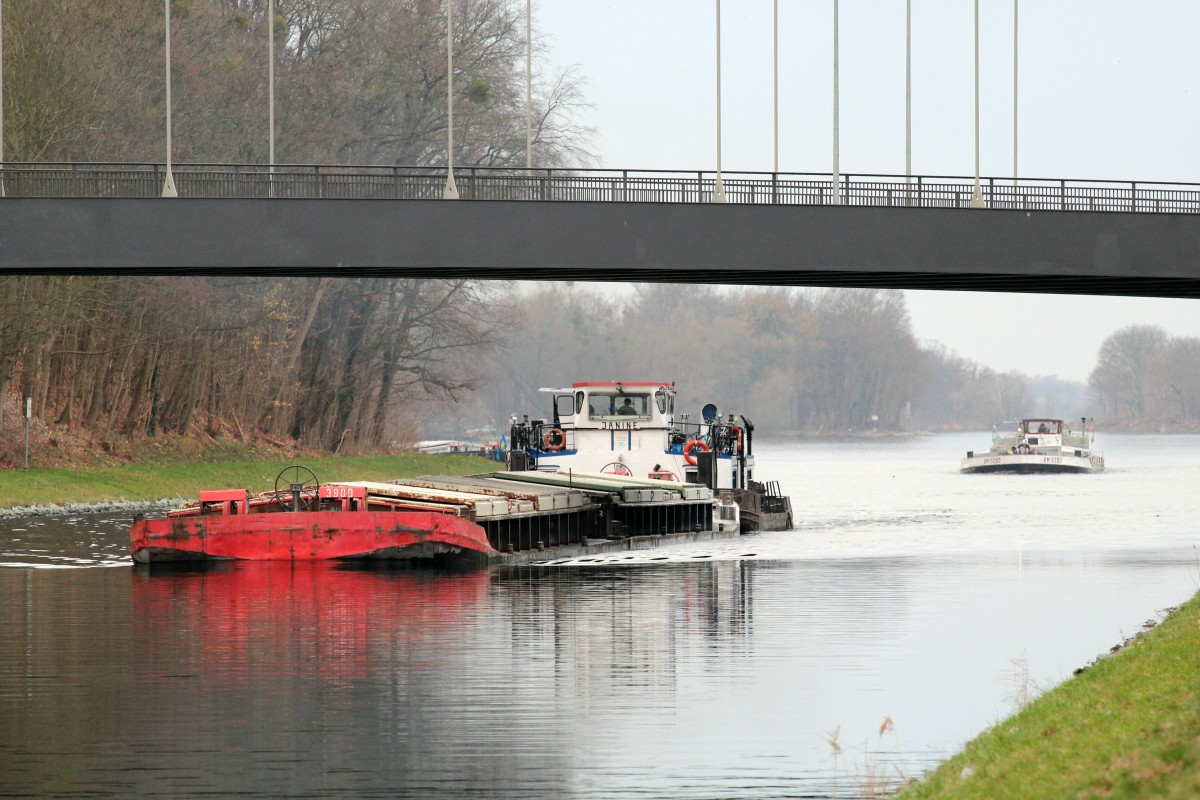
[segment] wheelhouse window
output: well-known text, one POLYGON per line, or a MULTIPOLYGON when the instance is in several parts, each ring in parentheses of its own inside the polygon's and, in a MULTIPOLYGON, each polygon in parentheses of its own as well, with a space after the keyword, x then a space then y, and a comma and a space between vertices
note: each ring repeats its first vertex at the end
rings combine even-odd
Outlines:
POLYGON ((555 396, 555 409, 557 417, 569 416, 574 413, 575 400, 572 395, 566 394, 555 396))
POLYGON ((668 415, 673 414, 673 399, 666 390, 661 388, 655 392, 655 401, 661 414, 668 415))
POLYGON ((652 415, 652 399, 650 395, 645 393, 591 393, 588 399, 588 407, 589 419, 644 420, 650 419, 652 415))

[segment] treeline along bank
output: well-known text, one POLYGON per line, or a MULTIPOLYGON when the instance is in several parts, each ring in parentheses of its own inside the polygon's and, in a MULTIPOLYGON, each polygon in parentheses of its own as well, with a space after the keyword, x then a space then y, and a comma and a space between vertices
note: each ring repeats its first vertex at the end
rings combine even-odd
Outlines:
POLYGON ((660 284, 635 286, 627 293, 570 283, 529 288, 519 283, 363 278, 166 278, 0 276, 0 388, 5 462, 16 464, 23 398, 30 397, 34 417, 46 426, 86 434, 103 447, 164 433, 255 442, 288 440, 313 449, 337 452, 394 447, 487 424, 503 431, 510 413, 541 410, 538 387, 630 375, 678 382, 685 408, 719 399, 724 411, 748 415, 766 431, 777 434, 837 435, 976 428, 1025 415, 1093 416, 1109 428, 1191 430, 1200 417, 1200 340, 1172 338, 1150 325, 1117 330, 1103 345, 1087 386, 1048 376, 994 371, 935 344, 915 340, 903 293, 896 290, 731 288, 660 284))

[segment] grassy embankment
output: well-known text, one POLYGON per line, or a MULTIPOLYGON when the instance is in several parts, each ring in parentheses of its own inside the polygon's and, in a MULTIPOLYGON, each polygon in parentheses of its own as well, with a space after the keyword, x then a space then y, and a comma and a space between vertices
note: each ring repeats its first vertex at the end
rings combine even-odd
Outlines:
POLYGON ((924 800, 935 798, 995 800, 1041 798, 1200 798, 1200 593, 1150 631, 1134 639, 1120 654, 1107 658, 1039 698, 1017 714, 993 726, 923 780, 900 793, 896 800, 924 800))
POLYGON ((476 456, 438 456, 405 454, 337 457, 297 456, 291 459, 189 461, 181 463, 148 463, 72 468, 32 468, 28 471, 0 471, 0 508, 53 504, 96 503, 104 501, 150 501, 175 498, 194 499, 201 489, 246 488, 253 492, 273 490, 276 477, 285 466, 298 463, 310 467, 322 482, 342 480, 383 480, 427 474, 447 474, 462 475, 502 469, 502 465, 476 456))

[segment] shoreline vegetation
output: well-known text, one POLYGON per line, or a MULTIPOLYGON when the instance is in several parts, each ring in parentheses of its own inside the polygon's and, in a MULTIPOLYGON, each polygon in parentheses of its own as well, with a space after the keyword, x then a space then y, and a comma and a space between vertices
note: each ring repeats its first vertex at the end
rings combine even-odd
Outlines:
POLYGON ((1199 592, 1156 625, 1143 630, 1011 716, 994 724, 928 775, 898 792, 894 800, 1010 800, 1037 798, 1200 798, 1200 629, 1200 596, 1199 592))

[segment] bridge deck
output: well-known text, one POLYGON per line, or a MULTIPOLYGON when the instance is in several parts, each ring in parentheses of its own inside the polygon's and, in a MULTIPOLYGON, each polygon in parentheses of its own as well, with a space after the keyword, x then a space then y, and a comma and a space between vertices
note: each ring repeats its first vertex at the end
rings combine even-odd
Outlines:
MULTIPOLYGON (((1106 206, 1098 186, 1092 199, 1097 210, 962 208, 960 202, 914 206, 889 202, 840 205, 801 202, 802 194, 786 194, 795 202, 703 202, 703 174, 690 202, 538 201, 519 200, 455 201, 359 197, 363 184, 330 182, 344 190, 339 197, 225 197, 273 187, 259 167, 244 183, 209 192, 211 197, 188 196, 191 177, 176 176, 181 198, 122 197, 126 184, 99 185, 99 172, 80 170, 76 196, 8 196, 0 201, 0 271, 28 273, 362 275, 439 278, 575 280, 958 289, 1200 297, 1200 212, 1200 188, 1175 188, 1155 206, 1140 183, 1115 192, 1106 206)), ((518 186, 509 178, 479 183, 479 189, 518 186)), ((427 189, 445 178, 430 172, 427 189)), ((9 167, 4 188, 16 187, 9 167)))

